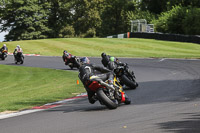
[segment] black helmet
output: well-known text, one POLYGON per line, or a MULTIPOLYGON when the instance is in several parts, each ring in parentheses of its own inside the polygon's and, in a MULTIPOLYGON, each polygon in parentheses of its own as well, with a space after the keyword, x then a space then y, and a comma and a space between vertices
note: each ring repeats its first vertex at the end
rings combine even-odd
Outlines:
POLYGON ((103 52, 101 55, 101 57, 105 57, 107 55, 103 52))
POLYGON ((68 52, 65 50, 62 52, 65 54, 68 52))

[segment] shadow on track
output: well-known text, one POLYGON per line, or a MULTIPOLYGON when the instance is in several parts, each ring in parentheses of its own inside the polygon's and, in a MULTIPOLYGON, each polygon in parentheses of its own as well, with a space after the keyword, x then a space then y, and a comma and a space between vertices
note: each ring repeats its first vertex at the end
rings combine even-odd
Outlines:
POLYGON ((184 113, 185 117, 187 114, 187 117, 183 119, 185 120, 179 121, 171 121, 163 123, 162 123, 157 124, 162 128, 170 132, 170 131, 176 133, 200 133, 200 129, 199 125, 200 121, 200 113, 184 113))
POLYGON ((192 101, 198 98, 200 98, 200 79, 196 79, 194 80, 173 80, 155 81, 145 82, 139 83, 139 87, 133 91, 131 90, 126 91, 127 95, 132 99, 132 104, 136 105, 147 104, 157 103, 170 102, 183 102, 192 101))

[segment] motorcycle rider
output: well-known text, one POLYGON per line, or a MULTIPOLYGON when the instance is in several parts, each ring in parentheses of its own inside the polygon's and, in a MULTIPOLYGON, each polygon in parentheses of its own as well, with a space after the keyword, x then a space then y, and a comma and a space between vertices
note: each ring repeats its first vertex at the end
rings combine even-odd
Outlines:
POLYGON ((19 53, 19 50, 22 54, 23 57, 23 51, 21 47, 19 46, 21 45, 17 45, 13 53, 15 60, 16 61, 18 51, 19 53))
POLYGON ((101 61, 104 66, 105 67, 106 67, 111 70, 112 70, 117 66, 124 66, 128 64, 124 63, 123 63, 119 61, 119 59, 109 55, 107 55, 103 52, 101 55, 102 56, 102 60, 101 61))
POLYGON ((65 49, 63 52, 63 57, 62 55, 63 60, 65 63, 65 65, 68 65, 69 63, 73 63, 77 65, 79 68, 80 64, 77 62, 76 57, 77 56, 73 56, 70 52, 69 54, 65 49))
MULTIPOLYGON (((107 55, 104 53, 101 54, 102 58, 102 64, 110 70, 115 70, 118 66, 122 66, 126 67, 127 71, 132 75, 134 75, 134 72, 131 70, 129 68, 127 63, 123 63, 119 61, 119 59, 109 55, 107 55)), ((122 84, 124 89, 127 87, 123 84, 122 84)), ((138 86, 138 85, 139 84, 135 85, 138 86)))
MULTIPOLYGON (((114 77, 113 72, 108 69, 104 67, 99 66, 92 64, 90 64, 90 61, 86 56, 85 60, 82 61, 83 64, 82 65, 79 69, 79 77, 83 84, 87 92, 89 102, 92 104, 94 104, 96 101, 95 94, 94 96, 95 92, 91 91, 88 87, 92 81, 91 81, 90 77, 96 75, 94 76, 98 76, 98 79, 104 80, 102 81, 108 80, 108 84, 113 85, 113 81, 114 77)), ((130 101, 128 98, 126 99, 130 101)))
POLYGON ((1 47, 1 51, 6 50, 8 51, 8 49, 6 45, 7 44, 3 44, 2 49, 1 47))
POLYGON ((107 68, 110 58, 110 56, 105 54, 104 51, 101 55, 102 59, 101 61, 105 68, 106 66, 107 68))
POLYGON ((72 54, 68 53, 65 49, 63 52, 63 57, 62 55, 63 61, 64 61, 67 66, 68 64, 67 59, 66 58, 70 55, 72 54))

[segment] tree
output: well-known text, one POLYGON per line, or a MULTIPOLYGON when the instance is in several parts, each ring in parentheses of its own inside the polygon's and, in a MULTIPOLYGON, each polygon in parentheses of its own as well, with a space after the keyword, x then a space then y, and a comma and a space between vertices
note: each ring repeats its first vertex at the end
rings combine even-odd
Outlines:
POLYGON ((1 15, 1 20, 2 26, 1 31, 9 31, 8 35, 5 36, 5 37, 7 41, 14 40, 21 40, 34 39, 47 38, 47 33, 49 32, 49 28, 47 26, 47 16, 46 12, 48 12, 44 9, 48 4, 43 0, 34 0, 26 1, 20 0, 16 1, 14 0, 10 0, 6 6, 5 7, 1 15), (45 4, 45 6, 42 5, 45 4))
POLYGON ((101 17, 102 21, 101 30, 101 36, 113 35, 115 34, 127 32, 128 27, 127 23, 127 19, 126 12, 129 10, 134 10, 133 2, 129 0, 106 0, 105 3, 105 7, 102 13, 101 17))
POLYGON ((184 34, 191 35, 200 35, 200 22, 199 24, 200 20, 200 8, 190 8, 186 10, 186 14, 184 19, 183 20, 183 25, 182 25, 184 32, 184 34))
POLYGON ((153 21, 156 31, 166 33, 172 33, 183 34, 184 32, 182 26, 182 22, 185 17, 186 12, 186 8, 181 6, 174 6, 172 10, 165 12, 162 13, 158 19, 154 20, 154 23, 153 21))
POLYGON ((159 14, 164 11, 167 11, 167 1, 170 1, 168 0, 142 0, 140 4, 140 6, 141 10, 146 11, 148 11, 152 13, 159 14))
POLYGON ((180 5, 178 6, 187 7, 195 7, 200 8, 200 1, 198 0, 168 0, 167 5, 168 10, 171 10, 173 6, 180 5))
POLYGON ((59 35, 62 29, 69 26, 70 25, 72 25, 72 15, 73 11, 72 6, 72 1, 70 0, 49 0, 50 7, 49 10, 50 12, 48 14, 48 26, 51 30, 52 31, 49 35, 49 37, 54 38, 59 37, 59 35))
POLYGON ((90 36, 92 32, 93 33, 98 34, 98 31, 100 28, 102 21, 100 16, 103 8, 103 1, 105 0, 75 0, 73 6, 74 11, 73 18, 74 23, 73 24, 76 33, 79 37, 82 34, 84 37, 84 34, 88 33, 89 30, 90 36))

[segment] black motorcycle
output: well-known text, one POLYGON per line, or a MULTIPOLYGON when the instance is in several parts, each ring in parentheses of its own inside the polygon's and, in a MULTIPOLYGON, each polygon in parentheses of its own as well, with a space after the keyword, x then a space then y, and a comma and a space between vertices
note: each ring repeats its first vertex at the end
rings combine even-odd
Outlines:
POLYGON ((72 70, 75 66, 78 70, 80 66, 80 59, 76 57, 75 57, 71 59, 73 61, 69 63, 68 65, 72 70))
POLYGON ((15 64, 19 63, 22 64, 24 63, 24 57, 22 53, 23 52, 16 52, 18 53, 14 56, 15 58, 15 64))
POLYGON ((138 87, 138 83, 136 82, 136 78, 134 74, 134 72, 129 70, 128 64, 123 64, 125 65, 118 65, 114 68, 114 72, 119 80, 120 82, 120 84, 125 85, 125 88, 133 89, 137 89, 135 88, 138 87))
POLYGON ((6 60, 5 59, 7 56, 7 50, 0 50, 0 57, 2 60, 6 60))

